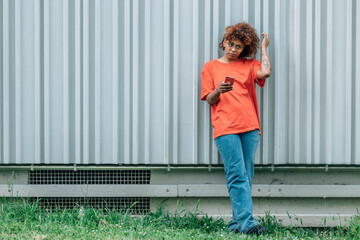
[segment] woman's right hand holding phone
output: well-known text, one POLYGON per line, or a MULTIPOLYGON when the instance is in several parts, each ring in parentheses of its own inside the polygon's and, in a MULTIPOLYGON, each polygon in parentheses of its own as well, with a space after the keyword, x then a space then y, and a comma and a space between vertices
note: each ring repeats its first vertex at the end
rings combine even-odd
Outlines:
POLYGON ((221 94, 228 92, 234 89, 234 87, 230 82, 224 83, 226 82, 221 82, 218 87, 211 93, 207 95, 206 100, 210 105, 214 104, 218 102, 221 94))
POLYGON ((220 93, 225 93, 230 91, 234 89, 234 86, 232 85, 228 82, 228 83, 223 82, 221 83, 220 83, 218 87, 215 90, 219 92, 220 93))

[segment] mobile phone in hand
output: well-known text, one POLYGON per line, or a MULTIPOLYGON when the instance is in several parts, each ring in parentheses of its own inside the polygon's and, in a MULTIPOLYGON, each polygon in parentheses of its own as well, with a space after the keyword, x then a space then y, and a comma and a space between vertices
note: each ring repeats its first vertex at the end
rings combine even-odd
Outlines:
POLYGON ((227 76, 225 80, 225 83, 230 83, 232 86, 234 83, 234 78, 227 76))

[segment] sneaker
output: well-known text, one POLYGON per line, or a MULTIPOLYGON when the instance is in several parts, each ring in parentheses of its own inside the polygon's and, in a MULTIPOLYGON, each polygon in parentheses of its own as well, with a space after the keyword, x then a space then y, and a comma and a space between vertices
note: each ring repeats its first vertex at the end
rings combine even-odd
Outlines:
POLYGON ((255 226, 251 228, 251 229, 246 232, 246 235, 254 235, 258 236, 260 235, 264 235, 268 233, 268 229, 260 225, 255 225, 255 226))

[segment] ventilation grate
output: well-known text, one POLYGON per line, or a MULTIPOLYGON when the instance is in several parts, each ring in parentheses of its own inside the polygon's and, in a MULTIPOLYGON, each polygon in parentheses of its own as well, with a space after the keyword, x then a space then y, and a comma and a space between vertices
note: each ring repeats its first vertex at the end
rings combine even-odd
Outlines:
POLYGON ((48 185, 49 184, 70 184, 74 185, 85 184, 150 184, 151 170, 80 170, 76 171, 70 170, 34 170, 29 172, 28 184, 48 185))
POLYGON ((98 209, 104 209, 106 208, 111 210, 115 209, 119 211, 125 211, 130 208, 130 213, 134 215, 140 215, 148 213, 150 210, 150 198, 148 197, 93 197, 86 198, 76 197, 46 197, 44 198, 30 198, 30 201, 33 202, 37 201, 40 206, 50 210, 59 209, 63 210, 65 209, 71 209, 77 206, 91 207, 98 209))

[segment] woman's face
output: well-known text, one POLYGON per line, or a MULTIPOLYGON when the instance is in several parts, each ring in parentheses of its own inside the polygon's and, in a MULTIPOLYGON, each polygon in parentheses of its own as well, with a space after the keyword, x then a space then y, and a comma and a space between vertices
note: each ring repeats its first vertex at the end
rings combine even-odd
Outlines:
POLYGON ((226 57, 230 60, 237 60, 239 56, 243 50, 244 49, 244 45, 240 40, 236 39, 231 39, 233 40, 225 40, 223 45, 225 48, 225 53, 226 57))

